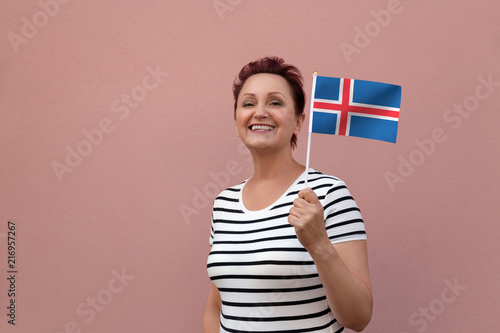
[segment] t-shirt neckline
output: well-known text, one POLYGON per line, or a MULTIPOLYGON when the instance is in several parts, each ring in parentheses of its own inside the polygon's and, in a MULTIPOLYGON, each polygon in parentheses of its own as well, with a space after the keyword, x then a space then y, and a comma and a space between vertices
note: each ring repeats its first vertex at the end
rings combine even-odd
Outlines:
POLYGON ((268 212, 272 208, 280 204, 291 190, 296 186, 297 186, 300 181, 304 179, 306 173, 312 170, 310 167, 309 170, 304 170, 289 187, 285 191, 279 198, 268 206, 262 209, 258 210, 250 210, 245 207, 243 200, 243 191, 244 187, 250 178, 249 178, 244 181, 238 194, 238 199, 240 208, 244 213, 249 214, 260 214, 268 212))

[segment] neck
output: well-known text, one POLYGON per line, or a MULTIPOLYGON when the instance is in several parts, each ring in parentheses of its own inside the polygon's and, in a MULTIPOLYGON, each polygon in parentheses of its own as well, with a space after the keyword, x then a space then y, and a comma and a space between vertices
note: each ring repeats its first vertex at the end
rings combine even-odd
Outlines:
POLYGON ((254 181, 258 181, 274 179, 275 180, 283 178, 298 177, 305 169, 305 167, 294 160, 291 149, 277 152, 251 151, 254 167, 254 174, 252 177, 254 181))

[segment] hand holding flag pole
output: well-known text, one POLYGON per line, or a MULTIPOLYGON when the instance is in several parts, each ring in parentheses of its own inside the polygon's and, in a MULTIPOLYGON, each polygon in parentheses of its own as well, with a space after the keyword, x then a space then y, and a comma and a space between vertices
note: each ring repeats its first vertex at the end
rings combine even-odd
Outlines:
POLYGON ((308 184, 308 172, 310 160, 311 133, 317 133, 360 137, 396 143, 401 97, 401 86, 377 82, 340 78, 318 76, 314 71, 312 87, 306 163, 306 171, 305 188, 308 184))

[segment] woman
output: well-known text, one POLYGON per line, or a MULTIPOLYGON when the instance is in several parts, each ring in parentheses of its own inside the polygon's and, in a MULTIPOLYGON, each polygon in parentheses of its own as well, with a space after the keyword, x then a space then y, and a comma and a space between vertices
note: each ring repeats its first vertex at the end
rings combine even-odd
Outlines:
POLYGON ((365 227, 359 210, 344 183, 336 177, 325 175, 313 169, 307 169, 293 159, 292 152, 305 118, 304 110, 305 96, 302 86, 302 77, 298 69, 279 58, 263 58, 244 66, 234 84, 234 116, 237 134, 251 152, 254 166, 254 176, 240 184, 224 190, 214 201, 210 242, 212 246, 208 259, 207 268, 212 283, 203 319, 203 332, 340 332, 346 327, 356 331, 362 331, 371 319, 372 309, 372 292, 368 269, 365 227), (310 188, 303 188, 306 171, 310 188))

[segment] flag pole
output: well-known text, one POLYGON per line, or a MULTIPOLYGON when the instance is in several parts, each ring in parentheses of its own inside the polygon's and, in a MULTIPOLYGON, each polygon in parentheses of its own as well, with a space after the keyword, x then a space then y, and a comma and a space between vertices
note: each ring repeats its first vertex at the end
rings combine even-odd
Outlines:
POLYGON ((310 158, 310 150, 311 138, 313 119, 313 111, 314 97, 316 82, 317 73, 316 70, 313 74, 312 90, 310 100, 310 109, 309 120, 308 141, 307 145, 306 162, 306 169, 305 188, 307 188, 308 182, 308 174, 310 158))

